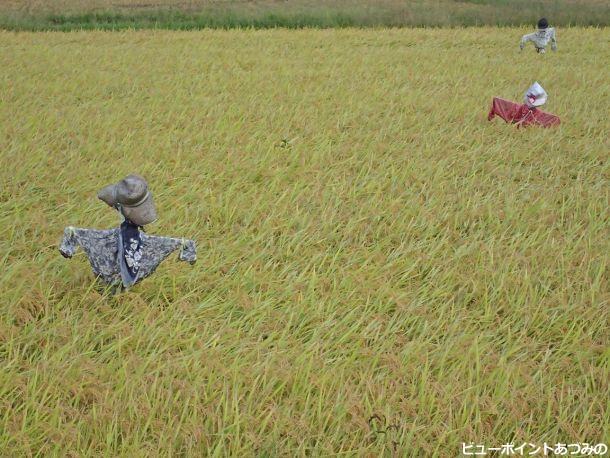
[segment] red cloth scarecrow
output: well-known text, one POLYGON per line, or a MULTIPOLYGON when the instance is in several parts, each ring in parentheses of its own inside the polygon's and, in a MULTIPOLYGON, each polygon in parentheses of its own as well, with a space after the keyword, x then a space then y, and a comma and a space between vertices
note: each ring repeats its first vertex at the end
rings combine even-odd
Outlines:
POLYGON ((555 126, 560 124, 560 119, 558 116, 544 112, 534 107, 530 108, 525 104, 520 104, 500 98, 493 98, 491 109, 488 115, 488 120, 492 120, 497 115, 508 123, 517 124, 518 128, 520 126, 538 125, 544 127, 548 127, 555 126))
POLYGON ((492 105, 488 115, 488 120, 492 120, 497 115, 508 123, 517 124, 518 127, 523 126, 536 125, 544 127, 550 127, 560 125, 560 119, 558 116, 542 111, 537 108, 546 102, 547 95, 543 88, 536 82, 528 90, 525 95, 525 103, 521 104, 500 98, 493 98, 492 105))

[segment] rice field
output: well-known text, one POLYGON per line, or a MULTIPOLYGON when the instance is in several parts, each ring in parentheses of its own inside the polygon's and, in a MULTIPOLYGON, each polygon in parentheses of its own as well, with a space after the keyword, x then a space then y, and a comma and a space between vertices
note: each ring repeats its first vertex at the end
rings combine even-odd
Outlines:
POLYGON ((610 433, 609 393, 610 203, 608 29, 558 29, 558 53, 518 52, 518 39, 528 28, 485 28, 461 29, 151 31, 0 34, 0 456, 286 456, 460 456, 462 442, 497 447, 506 443, 609 442, 610 433), (57 250, 65 226, 114 228, 119 216, 95 197, 98 189, 135 171, 148 178, 161 219, 146 229, 151 234, 193 238, 198 244, 198 261, 193 267, 169 258, 155 274, 124 294, 113 296, 98 290, 84 254, 65 260, 57 250), (535 79, 550 93, 545 110, 561 116, 562 125, 556 129, 517 128, 485 118, 493 95, 517 101, 535 79))

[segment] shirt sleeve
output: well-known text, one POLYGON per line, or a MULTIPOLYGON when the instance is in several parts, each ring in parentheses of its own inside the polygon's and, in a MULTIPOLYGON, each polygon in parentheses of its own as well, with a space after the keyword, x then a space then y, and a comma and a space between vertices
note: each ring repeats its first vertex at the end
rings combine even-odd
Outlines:
POLYGON ((182 246, 180 254, 180 260, 190 262, 188 263, 194 264, 197 258, 196 251, 196 246, 194 240, 184 240, 182 246))
POLYGON ((525 34, 527 35, 523 35, 520 42, 520 48, 523 49, 526 43, 531 40, 534 34, 525 34))
POLYGON ((75 232, 73 227, 65 227, 64 233, 59 250, 62 255, 66 258, 70 258, 74 255, 76 251, 78 246, 75 232))
POLYGON ((555 32, 555 30, 553 27, 551 34, 551 46, 553 50, 556 50, 557 48, 557 44, 555 32))

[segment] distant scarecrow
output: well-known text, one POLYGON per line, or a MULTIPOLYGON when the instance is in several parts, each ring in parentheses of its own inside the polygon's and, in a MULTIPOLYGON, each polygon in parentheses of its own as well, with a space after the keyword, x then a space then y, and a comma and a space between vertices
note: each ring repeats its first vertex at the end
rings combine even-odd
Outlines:
POLYGON ((180 260, 192 263, 196 262, 196 247, 192 240, 147 235, 142 231, 144 226, 151 223, 157 219, 156 209, 146 181, 138 175, 130 175, 117 183, 106 186, 98 192, 98 198, 117 210, 123 216, 123 222, 119 227, 107 230, 84 229, 71 227, 65 229, 60 248, 61 255, 71 259, 79 246, 83 249, 96 276, 117 291, 126 289, 152 274, 161 262, 180 247, 180 260))
POLYGON ((537 22, 538 29, 537 31, 529 34, 523 35, 520 42, 520 49, 523 50, 527 42, 532 42, 534 45, 537 52, 542 54, 546 52, 546 47, 549 41, 551 42, 551 49, 556 52, 557 48, 557 45, 555 33, 555 29, 552 27, 548 27, 548 22, 546 18, 542 18, 537 22))
POLYGON ((541 111, 537 108, 545 104, 548 96, 546 92, 537 81, 526 91, 524 98, 524 105, 497 97, 493 98, 492 105, 488 115, 488 120, 492 120, 496 116, 498 116, 508 123, 516 124, 517 127, 524 126, 535 125, 543 127, 550 127, 560 125, 560 118, 555 115, 541 111))

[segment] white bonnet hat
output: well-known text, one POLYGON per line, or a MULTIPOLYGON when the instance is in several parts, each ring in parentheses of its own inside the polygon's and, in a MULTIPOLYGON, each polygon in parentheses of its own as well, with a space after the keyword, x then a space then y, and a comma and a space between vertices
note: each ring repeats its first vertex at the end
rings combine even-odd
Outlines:
POLYGON ((545 104, 548 96, 546 92, 538 82, 534 82, 525 93, 524 98, 525 104, 531 107, 537 107, 541 106, 545 104))

